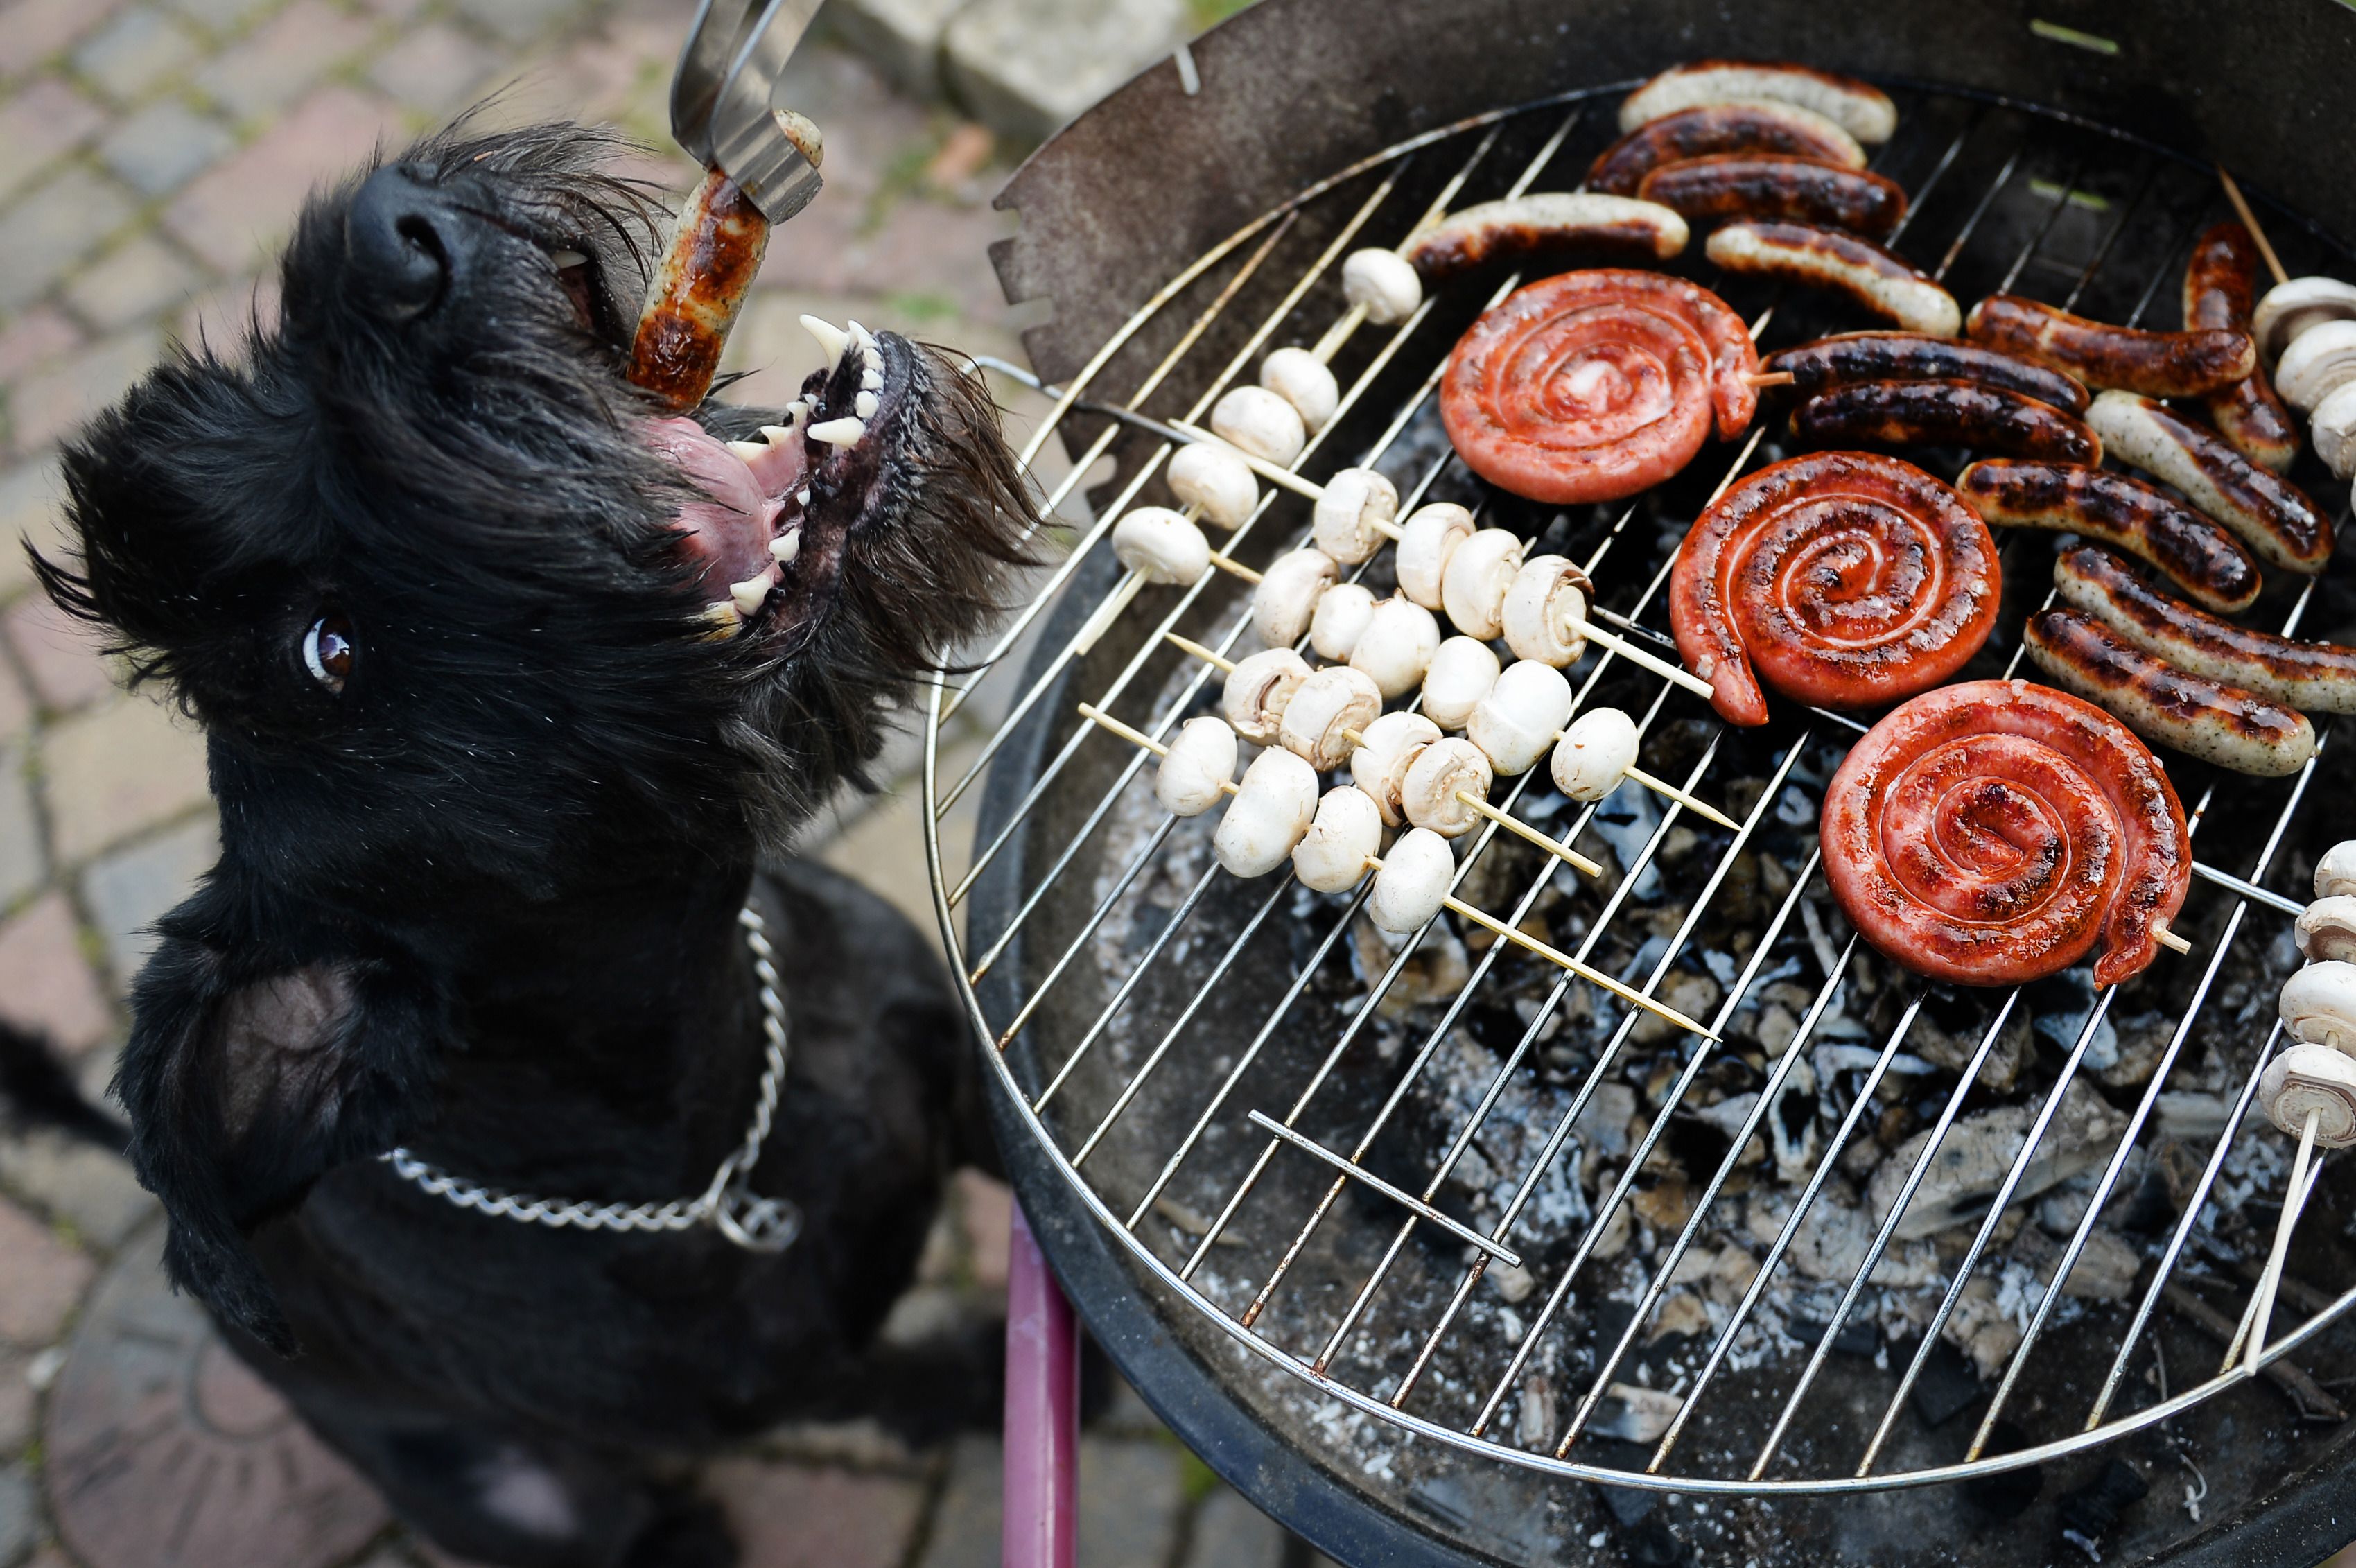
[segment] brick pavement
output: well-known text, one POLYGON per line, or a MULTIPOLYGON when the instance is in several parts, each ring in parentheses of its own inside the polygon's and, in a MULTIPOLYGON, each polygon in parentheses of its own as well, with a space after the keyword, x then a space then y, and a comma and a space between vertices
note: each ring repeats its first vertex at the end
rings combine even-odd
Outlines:
MULTIPOLYGON (((145 928, 183 897, 217 851, 199 736, 147 695, 123 693, 94 641, 39 600, 16 541, 56 542, 54 445, 143 372, 175 338, 230 344, 250 316, 273 310, 270 261, 304 190, 499 88, 494 119, 554 112, 612 121, 661 146, 669 68, 692 5, 670 0, 0 0, 0 1015, 48 1031, 93 1090, 105 1083, 124 1026, 120 996, 150 946, 145 928)), ((156 1287, 155 1207, 119 1160, 45 1134, 0 1137, 0 1568, 148 1568, 149 1561, 259 1568, 423 1568, 434 1560, 287 1429, 272 1395, 219 1364, 190 1309, 156 1287), (198 1486, 112 1499, 61 1541, 43 1477, 104 1403, 177 1379, 210 1423, 194 1443, 269 1443, 275 1472, 325 1489, 262 1504, 198 1486)), ((987 203, 1011 163, 990 132, 926 100, 901 96, 862 60, 822 40, 796 58, 789 98, 828 131, 827 193, 779 239, 730 360, 755 398, 794 384, 812 352, 793 321, 801 309, 905 328, 979 350, 1011 351, 1012 331, 982 252, 1007 226, 987 203)), ((735 1518, 751 1568, 996 1562, 996 1444, 983 1437, 926 1455, 855 1427, 782 1432, 712 1467, 706 1482, 735 1518)), ((1275 1568, 1287 1553, 1281 1533, 1207 1479, 1131 1398, 1085 1449, 1084 1562, 1130 1568, 1275 1568)), ((848 801, 812 832, 810 848, 881 887, 930 928, 907 746, 876 801, 848 801)), ((970 1176, 960 1181, 905 1319, 949 1306, 977 1311, 1003 1291, 1005 1190, 970 1176)), ((931 50, 958 4, 902 6, 929 16, 931 50)), ((1003 388, 1019 418, 1038 406, 1003 388)), ((935 89, 931 65, 902 73, 935 89)))

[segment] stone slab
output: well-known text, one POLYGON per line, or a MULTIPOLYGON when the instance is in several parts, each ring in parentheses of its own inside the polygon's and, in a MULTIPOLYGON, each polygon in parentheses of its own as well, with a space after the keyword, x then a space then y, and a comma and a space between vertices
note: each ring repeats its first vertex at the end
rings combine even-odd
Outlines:
POLYGON ((146 197, 161 197, 181 187, 235 146, 235 138, 226 125, 169 98, 149 105, 118 125, 100 145, 100 156, 116 175, 146 197))
POLYGON ((10 148, 10 156, 0 164, 0 199, 4 199, 46 169, 54 159, 75 149, 103 128, 107 119, 105 113, 69 84, 53 77, 35 81, 13 97, 0 102, 0 147, 10 148))
POLYGON ((0 745, 0 909, 9 908, 39 886, 48 870, 27 768, 26 748, 21 743, 0 745))
POLYGON ((952 95, 978 119, 1002 134, 1029 143, 1041 141, 1140 71, 1169 56, 1192 32, 1185 0, 974 0, 951 21, 946 31, 946 78, 952 95))
POLYGON ((1283 1568, 1287 1540, 1286 1530, 1232 1489, 1223 1487, 1201 1501, 1194 1515, 1183 1568, 1283 1568))
POLYGON ((218 823, 210 812, 194 821, 111 854, 91 865, 80 880, 84 902, 93 919, 118 989, 126 988, 156 943, 152 927, 194 890, 195 883, 219 856, 218 823))
POLYGON ((161 349, 157 335, 151 328, 134 327, 98 344, 63 357, 21 381, 10 395, 11 435, 18 452, 36 452, 71 431, 104 405, 119 397, 155 364, 161 349))
POLYGON ((199 256, 225 273, 238 274, 269 255, 290 228, 305 194, 316 184, 345 177, 367 158, 380 138, 398 145, 401 130, 390 105, 339 83, 319 89, 239 153, 215 166, 175 199, 165 214, 166 224, 199 256))
POLYGON ((59 724, 43 737, 42 753, 54 854, 70 865, 145 829, 171 821, 208 799, 204 742, 193 725, 145 696, 132 696, 59 724))
POLYGON ((129 102, 184 71, 199 56, 200 41, 180 19, 150 6, 139 6, 123 12, 74 51, 73 59, 78 72, 121 102, 129 102))
POLYGON ((101 632, 88 623, 73 618, 42 595, 30 595, 5 612, 5 636, 45 709, 67 712, 82 707, 111 691, 115 682, 101 654, 101 632))
POLYGON ((948 1470, 916 1568, 999 1568, 1001 1561, 1003 1470, 1002 1449, 997 1440, 969 1435, 958 1438, 952 1448, 948 1470))
POLYGON ((37 1131, 19 1135, 0 1135, 0 1185, 70 1225, 83 1240, 111 1252, 157 1211, 156 1200, 140 1185, 123 1157, 57 1132, 37 1131))
POLYGON ((834 33, 874 65, 900 89, 920 97, 932 98, 942 91, 942 48, 948 25, 970 0, 831 0, 823 16, 834 33))
POLYGON ((1113 1442, 1084 1435, 1080 1445, 1077 1535, 1077 1559, 1094 1568, 1162 1568, 1173 1553, 1183 1500, 1181 1450, 1176 1444, 1152 1442, 1113 1442))
POLYGON ((183 301, 198 285, 199 274, 175 251, 145 233, 119 246, 78 274, 66 288, 65 303, 101 330, 109 332, 152 317, 183 301))
POLYGON ((46 1032, 58 1049, 77 1055, 104 1037, 113 1028, 112 1014, 81 951, 78 923, 63 895, 52 890, 0 926, 0 1014, 21 1026, 46 1032))
POLYGON ((35 301, 134 215, 133 202, 112 180, 69 168, 37 186, 0 214, 0 254, 8 257, 8 264, 0 270, 0 313, 13 312, 35 301))
POLYGON ((23 1348, 38 1348, 50 1342, 63 1327, 92 1275, 91 1260, 61 1240, 36 1217, 14 1203, 0 1198, 0 1256, 8 1259, 8 1268, 0 1271, 0 1338, 23 1348))
POLYGON ((390 1522, 386 1506, 369 1486, 309 1432, 273 1390, 226 1349, 200 1306, 170 1290, 161 1268, 159 1232, 145 1230, 108 1272, 83 1315, 46 1412, 44 1479, 59 1534, 88 1568, 327 1568, 357 1553, 390 1522))
POLYGON ((923 1487, 911 1479, 747 1458, 722 1460, 707 1468, 706 1484, 722 1500, 740 1546, 739 1568, 895 1568, 905 1558, 922 1510, 923 1487))

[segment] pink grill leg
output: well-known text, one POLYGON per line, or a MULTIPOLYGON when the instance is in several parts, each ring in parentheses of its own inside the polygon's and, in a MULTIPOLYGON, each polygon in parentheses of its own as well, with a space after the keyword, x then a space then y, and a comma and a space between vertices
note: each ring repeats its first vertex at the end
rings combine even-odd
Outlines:
POLYGON ((1074 1313, 1044 1259, 1018 1202, 1012 1212, 1009 1264, 1004 1437, 1002 1568, 1075 1568, 1078 1354, 1074 1313))

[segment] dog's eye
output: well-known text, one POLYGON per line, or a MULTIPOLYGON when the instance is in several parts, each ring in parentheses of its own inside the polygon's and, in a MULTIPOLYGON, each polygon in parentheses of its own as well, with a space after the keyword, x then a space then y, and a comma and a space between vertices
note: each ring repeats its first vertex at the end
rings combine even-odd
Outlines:
POLYGON ((305 663, 311 675, 330 692, 340 693, 352 670, 356 649, 349 623, 339 614, 331 611, 320 617, 306 631, 302 649, 305 663))

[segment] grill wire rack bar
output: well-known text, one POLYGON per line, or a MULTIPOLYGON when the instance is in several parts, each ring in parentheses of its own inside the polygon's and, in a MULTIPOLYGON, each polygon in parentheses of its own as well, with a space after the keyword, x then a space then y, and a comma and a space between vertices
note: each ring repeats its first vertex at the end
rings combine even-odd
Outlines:
MULTIPOLYGON (((2193 976, 2187 998, 1959 1457, 1892 1459, 1909 1398, 2048 1139, 2119 996, 2096 994, 2048 1085, 2027 1101, 2031 1119, 1959 1260, 1941 1262, 1946 1285, 1862 1449, 1837 1463, 1795 1462, 1790 1440, 1835 1347, 1897 1240, 1909 1204, 1972 1100, 1990 1055, 2025 1012, 2022 993, 2002 993, 1954 1082, 1923 1118, 1930 1131, 1754 1453, 1729 1467, 1680 1465, 1740 1335, 1918 1030, 1929 989, 1906 976, 1907 997, 1641 1468, 1580 1457, 1579 1447, 1757 1135, 1858 983, 1859 942, 1835 946, 1808 897, 1822 869, 1811 853, 1759 926, 1703 1036, 1687 1036, 1685 1058, 1567 1257, 1532 1264, 1542 1272, 1518 1332, 1467 1346, 1467 1307, 1492 1266, 1517 1256, 1515 1232, 1565 1158, 1603 1085, 1616 1080, 1644 1015, 1624 1008, 1501 1210, 1478 1231, 1438 1206, 1516 1074, 1528 1074, 1549 1022, 1584 983, 1561 972, 1511 1046, 1501 1048, 1471 1112, 1414 1156, 1412 1180, 1369 1164, 1395 1119, 1514 950, 1502 940, 1483 947, 1452 993, 1413 1013, 1408 1049, 1381 1069, 1388 1087, 1344 1126, 1327 1108, 1422 937, 1397 948, 1318 1049, 1289 1097, 1252 1097, 1254 1076, 1322 973, 1352 957, 1364 888, 1313 901, 1284 873, 1239 885, 1180 836, 1206 837, 1210 816, 1190 823, 1160 813, 1139 778, 1151 758, 1075 714, 1076 703, 1126 717, 1157 741, 1202 706, 1215 671, 1174 658, 1164 636, 1187 627, 1190 636, 1232 656, 1246 639, 1248 614, 1218 574, 1187 589, 1150 588, 1107 629, 1055 639, 1063 626, 1082 627, 1117 576, 1106 538, 1172 452, 1166 421, 1194 422, 1271 347, 1324 337, 1341 258, 1362 244, 1398 244, 1419 223, 1472 199, 1576 184, 1632 83, 1502 109, 1398 143, 1298 193, 1240 228, 1160 287, 1075 376, 1028 439, 1025 467, 1062 433, 1077 457, 1042 514, 1066 502, 1104 457, 1119 462, 1119 484, 977 664, 929 693, 924 762, 927 854, 943 934, 986 1052, 1037 1146, 1135 1265, 1179 1306, 1263 1365, 1419 1439, 1557 1476, 1692 1494, 1838 1493, 1951 1481, 2025 1467, 2147 1430, 2255 1376, 2232 1348, 2214 1374, 2130 1409, 2120 1408, 2138 1348, 2177 1286, 2237 1143, 2276 1138, 2249 1109, 2279 1038, 2252 1026, 2228 1048, 2239 1092, 2157 1255, 2136 1277, 2098 1394, 2046 1441, 1992 1448, 2072 1273, 2153 1122, 2172 1071, 2239 944, 2276 941, 2297 899, 2262 886, 2334 748, 2327 725, 2316 758, 2278 790, 2233 791, 2236 813, 2265 811, 2269 825, 2241 865, 2209 865, 2204 828, 2218 788, 2185 791, 2195 854, 2203 863, 2184 919, 2215 911, 2190 957, 2169 960, 2193 976), (1687 1217, 1664 1234, 1632 1316, 1598 1340, 1542 1438, 1500 1417, 1574 1303, 1601 1298, 1589 1266, 1697 1084, 1727 1057, 1730 1026, 1794 943, 1823 974, 1687 1217), (1280 1342, 1267 1314, 1336 1209, 1376 1211, 1367 1264, 1323 1316, 1327 1327, 1280 1342), (1352 1359, 1419 1231, 1462 1253, 1426 1322, 1389 1326, 1412 1353, 1352 1359), (945 873, 942 823, 1027 726, 1047 726, 1029 780, 1009 789, 961 873, 945 873), (1164 1250, 1147 1223, 1169 1210, 1172 1187, 1217 1133, 1225 1195, 1186 1246, 1164 1250), (1308 1161, 1323 1185, 1264 1245, 1233 1244, 1237 1220, 1280 1158, 1308 1161), (1084 1026, 1055 1008, 1101 961, 1108 924, 1136 914, 1157 920, 1084 1026), (1221 991, 1247 972, 1284 972, 1263 1018, 1247 1037, 1225 1039, 1200 1026, 1221 991), (1416 1400, 1444 1346, 1484 1369, 1465 1410, 1416 1400), (1206 1091, 1188 1114, 1146 1115, 1140 1103, 1175 1061, 1199 1065, 1206 1091), (960 912, 986 875, 1013 887, 997 930, 974 930, 969 950, 960 912), (1093 857, 1129 811, 1159 818, 1117 865, 1093 857), (1133 1061, 1115 1065, 1114 1032, 1152 1013, 1133 1061), (1055 835, 1022 854, 1025 829, 1063 800, 1055 835), (1221 897, 1242 900, 1231 934, 1201 918, 1221 897), (1132 1182, 1102 1172, 1110 1144, 1127 1138, 1132 1182), (1077 759, 1130 752, 1098 789, 1077 759), (1110 1074, 1098 1104, 1073 1099, 1076 1075, 1110 1074), (1332 219, 1314 246, 1290 243, 1311 213, 1332 219), (1247 1284, 1205 1287, 1206 1259, 1247 1284), (1033 1082, 1017 1069, 1019 1039, 1040 1069, 1033 1082), (1050 941, 1043 911, 1070 909, 1050 941), (1202 387, 1183 407, 1166 386, 1202 387)), ((2123 273, 2142 274, 2130 324, 2171 295, 2197 228, 2226 214, 2179 199, 2165 212, 2164 190, 2207 177, 2163 149, 2022 106, 1949 93, 1901 95, 1909 121, 1921 114, 1936 134, 1909 145, 1910 224, 1939 202, 1959 218, 1943 247, 1889 242, 1944 278, 1966 263, 1995 286, 2074 306, 2123 273), (2098 225, 2078 257, 2046 252, 2064 221, 2098 225), (2024 201, 2044 203, 2042 219, 2005 224, 1997 255, 1990 215, 2024 201)), ((1458 321, 1518 280, 1451 304, 1447 289, 1336 360, 1342 410, 1314 435, 1295 467, 1381 466, 1399 483, 1402 516, 1439 488, 1465 497, 1473 486, 1443 442, 1433 444, 1430 403, 1458 321), (1378 432, 1346 457, 1326 440, 1349 428, 1378 432)), ((1821 779, 1864 725, 1829 712, 1774 733, 1741 825, 1716 854, 1675 926, 1622 978, 1657 995, 1795 778, 1821 779)), ((1657 619, 1676 538, 1651 538, 1644 497, 1600 520, 1582 564, 1600 586, 1596 617, 1675 657, 1657 619)), ((1610 682, 1648 741, 1677 719, 1708 734, 1676 783, 1709 793, 1737 742, 1704 707, 1612 653, 1592 648, 1572 675, 1581 710, 1610 682)), ((1689 814, 1667 801, 1641 841, 1619 849, 1624 866, 1570 954, 1590 962, 1609 938, 1643 916, 1634 894, 1689 814)), ((1221 548, 1260 559, 1306 541, 1306 506, 1270 486, 1221 548)), ((2312 1344, 2356 1305, 2356 1286, 2316 1297, 2265 1354, 2268 1369, 2312 1344)), ((1684 519, 1759 461, 1769 414, 1732 451, 1706 448, 1718 487, 1662 504, 1684 519)), ((1452 892, 1467 898, 1485 856, 1511 852, 1491 822, 1462 842, 1452 892)), ((1494 914, 1520 927, 1557 883, 1559 867, 1546 859, 1494 914)), ((1505 780, 1494 805, 1509 814, 1548 789, 1540 770, 1505 780)), ((2045 545, 2007 537, 2007 579, 2037 575, 2045 545)), ((1559 843, 1576 843, 1607 801, 1561 810, 1559 843)), ((1751 324, 1755 338, 1795 302, 1772 298, 1751 324)), ((2309 612, 2312 584, 2283 613, 2286 634, 2309 612)))

